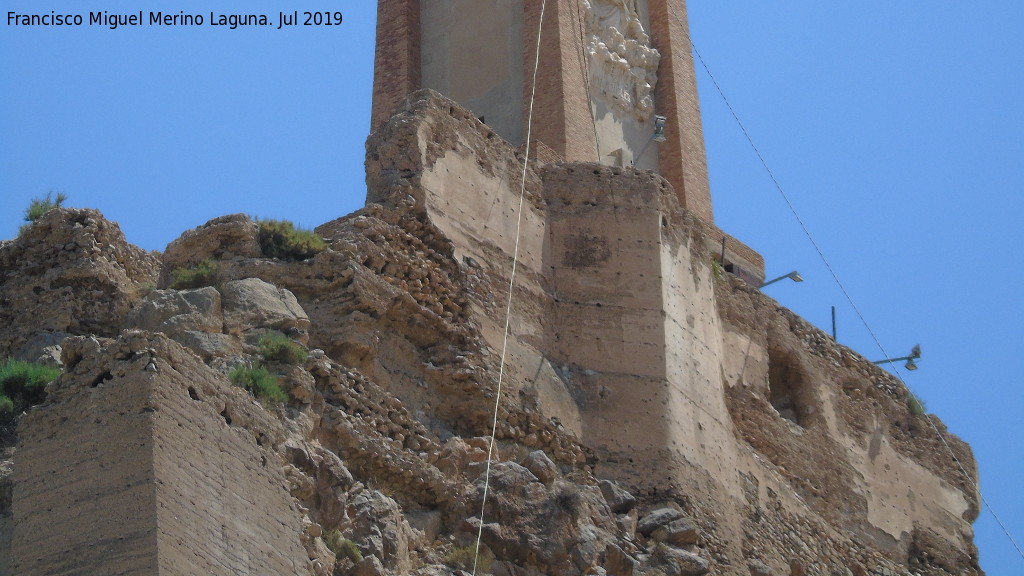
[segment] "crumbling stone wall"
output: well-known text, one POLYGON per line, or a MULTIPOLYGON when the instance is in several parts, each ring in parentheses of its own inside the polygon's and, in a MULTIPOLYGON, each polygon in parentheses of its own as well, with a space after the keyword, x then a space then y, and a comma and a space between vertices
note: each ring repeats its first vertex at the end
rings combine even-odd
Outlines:
POLYGON ((152 462, 154 425, 148 408, 153 385, 145 368, 149 357, 132 358, 127 353, 120 371, 92 355, 100 352, 101 344, 94 338, 86 338, 67 348, 66 364, 69 371, 51 388, 49 408, 32 410, 22 422, 14 469, 13 506, 14 531, 10 553, 12 574, 39 575, 75 574, 90 567, 111 566, 124 573, 157 573, 157 514, 155 478, 152 462))
MULTIPOLYGON (((969 527, 979 513, 979 497, 972 480, 966 477, 937 436, 937 429, 975 480, 978 474, 968 445, 948 433, 936 417, 911 412, 908 390, 894 377, 741 281, 729 278, 716 283, 716 297, 725 332, 725 396, 738 439, 763 458, 762 467, 780 472, 786 484, 811 511, 839 530, 854 534, 871 548, 907 562, 924 573, 974 573, 978 565, 969 527), (938 532, 950 548, 961 552, 957 559, 947 561, 947 572, 914 560, 914 542, 934 542, 938 532)), ((763 506, 765 493, 762 487, 753 502, 763 506)))
MULTIPOLYGON (((99 572, 294 573, 330 574, 335 566, 363 575, 447 574, 481 527, 495 573, 634 576, 666 574, 866 574, 975 575, 979 571, 969 529, 978 507, 972 484, 955 470, 925 417, 910 414, 901 384, 756 290, 711 269, 706 226, 681 206, 667 181, 649 173, 584 164, 529 166, 505 380, 499 411, 492 500, 482 527, 478 515, 504 326, 521 173, 516 153, 465 110, 431 93, 420 93, 369 142, 367 208, 318 227, 329 248, 301 263, 266 258, 257 247, 255 224, 242 214, 217 219, 186 233, 150 264, 122 279, 132 285, 207 258, 218 261, 218 286, 187 291, 155 290, 107 308, 68 303, 117 339, 88 335, 61 340, 66 373, 22 420, 14 470, 13 551, 3 549, 3 481, 10 450, 0 457, 0 573, 70 573, 72 558, 99 572), (270 365, 290 397, 284 404, 259 403, 222 377, 230 366, 257 361, 254 339, 273 329, 313 348, 303 365, 270 365), (334 530, 364 556, 332 553, 325 542, 334 530)), ((63 275, 36 256, 58 252, 40 236, 33 244, 2 242, 0 255, 30 283, 63 275)), ((78 270, 68 296, 75 301, 91 297, 89 270, 104 277, 110 270, 96 254, 130 254, 127 244, 116 238, 108 249, 82 250, 62 266, 78 270)), ((15 293, 27 310, 51 300, 6 275, 0 298, 15 293)), ((51 217, 76 235, 114 229, 96 213, 88 226, 59 212, 51 217)), ((28 320, 18 317, 19 328, 0 332, 0 347, 21 348, 28 320)), ((959 459, 975 474, 968 446, 946 435, 959 459)))
POLYGON ((135 332, 112 341, 78 336, 64 341, 65 374, 49 389, 47 405, 34 409, 21 424, 14 475, 13 537, 10 552, 12 574, 53 576, 88 573, 149 574, 309 574, 307 556, 300 543, 301 518, 288 495, 280 463, 269 446, 282 440, 282 433, 250 398, 203 364, 199 358, 164 337, 135 332), (256 437, 252 430, 266 430, 256 437))
POLYGON ((86 209, 61 209, 48 212, 13 240, 0 243, 0 358, 14 357, 34 361, 46 347, 57 343, 68 334, 115 335, 132 306, 146 289, 154 287, 159 271, 159 261, 156 256, 127 243, 117 224, 104 219, 98 211, 86 209))
POLYGON ((664 486, 670 466, 648 467, 643 464, 656 460, 669 442, 671 421, 659 417, 671 394, 666 384, 664 305, 661 259, 657 258, 662 226, 658 192, 663 180, 652 175, 596 165, 575 165, 549 168, 544 172, 548 214, 549 260, 554 319, 550 325, 547 344, 549 356, 559 365, 577 400, 583 425, 581 435, 590 446, 599 449, 599 468, 623 472, 638 464, 637 473, 628 479, 664 486))
POLYGON ((367 201, 403 211, 411 208, 450 242, 449 255, 460 265, 473 289, 466 292, 463 316, 478 325, 476 329, 487 345, 488 363, 496 370, 503 341, 508 288, 513 254, 518 252, 513 317, 505 373, 506 392, 515 404, 544 405, 543 412, 570 430, 579 433, 579 418, 571 394, 560 375, 544 353, 542 345, 551 322, 547 262, 548 241, 541 179, 532 164, 524 174, 516 151, 463 108, 431 91, 420 91, 408 98, 402 112, 369 139, 367 146, 367 201), (526 190, 520 219, 519 195, 521 188, 526 190))
MULTIPOLYGON (((706 238, 718 233, 679 206, 668 182, 651 174, 586 164, 568 164, 543 167, 540 206, 530 185, 523 231, 523 282, 516 284, 512 350, 528 349, 542 368, 531 382, 566 391, 562 401, 534 405, 596 451, 595 470, 646 494, 680 499, 715 537, 708 551, 721 566, 757 561, 779 571, 792 563, 844 566, 852 556, 863 566, 908 562, 911 541, 930 541, 914 535, 927 525, 970 558, 970 524, 977 512, 973 486, 959 478, 951 460, 926 456, 933 441, 921 433, 919 443, 900 431, 917 425, 905 407, 906 390, 892 382, 881 386, 890 399, 881 413, 873 411, 879 398, 841 402, 836 392, 856 381, 882 381, 886 373, 852 352, 830 343, 825 336, 742 282, 714 276, 706 238), (781 533, 793 535, 783 549, 771 544, 781 533), (829 367, 839 359, 856 369, 849 373, 829 367), (542 250, 534 250, 537 234, 544 237, 542 250), (851 436, 847 428, 857 422, 862 430, 851 436), (877 423, 863 431, 865 420, 877 423)), ((372 140, 369 149, 369 198, 398 204, 379 195, 381 190, 403 190, 439 230, 450 232, 454 252, 487 258, 482 278, 504 278, 513 248, 501 225, 491 225, 494 212, 517 204, 517 189, 501 185, 511 170, 493 171, 502 148, 460 111, 431 101, 437 97, 421 93, 409 99, 404 116, 393 125, 429 152, 412 164, 372 140), (373 189, 381 175, 401 174, 406 186, 373 189)), ((468 316, 483 326, 502 326, 503 307, 470 305, 468 316)), ((511 356, 513 390, 523 390, 524 365, 511 356)), ((488 346, 500 351, 501 335, 483 331, 488 346)), ((966 462, 973 461, 960 442, 951 441, 966 462)))

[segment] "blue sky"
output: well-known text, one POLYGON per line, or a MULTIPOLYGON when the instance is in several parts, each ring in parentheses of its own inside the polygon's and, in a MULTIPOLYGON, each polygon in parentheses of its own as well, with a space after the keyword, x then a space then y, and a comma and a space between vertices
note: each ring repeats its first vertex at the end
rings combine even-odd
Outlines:
MULTIPOLYGON (((1024 500, 1021 496, 1024 393, 1021 389, 1024 307, 1021 302, 1024 201, 1021 192, 1024 173, 1024 3, 1011 1, 905 3, 873 0, 851 3, 792 0, 786 2, 689 0, 690 21, 694 43, 773 172, 889 357, 906 355, 919 342, 924 352, 916 372, 901 371, 902 378, 953 431, 971 444, 980 465, 982 492, 1020 545, 1024 535, 1024 500)), ((831 306, 837 307, 838 340, 872 359, 886 358, 816 253, 704 71, 697 71, 717 224, 762 252, 770 276, 799 269, 806 282, 774 284, 765 291, 821 328, 831 330, 831 306)), ((982 566, 991 575, 1024 574, 1024 562, 986 510, 975 525, 982 566)))
MULTIPOLYGON (((1019 543, 1024 537, 1024 502, 1017 489, 1024 477, 1021 375, 1024 371, 1021 257, 1024 167, 1024 3, 1013 1, 902 3, 873 0, 858 3, 689 0, 690 20, 695 44, 823 252, 889 356, 902 356, 919 342, 924 350, 919 371, 901 374, 932 411, 975 449, 985 495, 1019 543)), ((236 212, 291 220, 308 228, 358 209, 364 202, 363 149, 369 127, 375 2, 336 1, 314 6, 289 1, 243 2, 175 2, 173 9, 192 13, 329 9, 345 13, 342 26, 313 28, 132 27, 115 30, 100 27, 20 28, 0 24, 0 239, 15 236, 27 201, 50 190, 66 192, 70 205, 96 208, 120 224, 130 242, 157 251, 184 231, 217 216, 236 212)), ((805 283, 777 283, 765 291, 812 322, 830 330, 832 305, 837 307, 839 341, 872 358, 884 357, 807 239, 704 72, 697 69, 717 224, 765 254, 769 276, 800 269, 805 283)), ((976 526, 983 567, 992 575, 1024 573, 1024 562, 985 510, 976 526)), ((164 5, 108 0, 87 3, 4 0, 5 12, 129 12, 168 9, 164 5)))

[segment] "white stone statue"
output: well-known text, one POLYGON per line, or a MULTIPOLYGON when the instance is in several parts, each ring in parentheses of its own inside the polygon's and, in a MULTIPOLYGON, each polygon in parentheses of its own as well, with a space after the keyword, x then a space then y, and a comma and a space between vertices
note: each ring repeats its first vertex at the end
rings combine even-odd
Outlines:
POLYGON ((655 109, 652 95, 657 79, 657 69, 660 59, 660 53, 651 47, 650 40, 643 27, 636 0, 584 0, 588 15, 587 20, 588 43, 587 50, 590 60, 590 79, 594 96, 603 98, 614 110, 634 115, 641 122, 648 120, 655 109))

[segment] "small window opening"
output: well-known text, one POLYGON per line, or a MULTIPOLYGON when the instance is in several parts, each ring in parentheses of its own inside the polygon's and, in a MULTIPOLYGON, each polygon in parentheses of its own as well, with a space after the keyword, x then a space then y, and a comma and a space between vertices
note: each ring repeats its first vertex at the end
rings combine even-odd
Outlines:
POLYGON ((808 424, 808 417, 815 412, 813 396, 805 372, 794 357, 783 351, 775 349, 769 351, 768 400, 779 416, 800 426, 806 428, 808 424))

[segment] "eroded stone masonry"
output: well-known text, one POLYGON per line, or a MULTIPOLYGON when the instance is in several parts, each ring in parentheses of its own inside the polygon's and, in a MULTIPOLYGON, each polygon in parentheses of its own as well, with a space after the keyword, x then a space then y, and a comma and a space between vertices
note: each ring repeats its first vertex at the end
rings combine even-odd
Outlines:
MULTIPOLYGON (((186 233, 158 254, 129 246, 117 227, 94 210, 56 209, 0 248, 0 355, 59 364, 64 374, 48 386, 46 399, 4 429, 0 477, 0 575, 123 574, 327 574, 438 576, 472 568, 472 541, 483 534, 481 572, 499 575, 980 575, 970 527, 978 512, 978 496, 931 431, 927 416, 910 412, 907 391, 897 380, 738 279, 716 274, 706 247, 706 224, 682 207, 669 182, 650 172, 584 163, 529 164, 520 215, 520 154, 466 109, 427 90, 413 95, 367 142, 367 207, 317 228, 329 248, 303 261, 284 261, 263 256, 256 224, 244 215, 223 216, 186 233), (256 399, 226 378, 232 367, 258 362, 256 343, 265 333, 279 333, 311 351, 302 364, 267 363, 289 396, 285 403, 256 399), (505 320, 506 294, 520 216, 521 239, 488 502, 481 526, 480 509, 505 320), (203 288, 170 290, 171 272, 205 260, 215 262, 218 275, 203 288)), ((946 433, 959 459, 976 475, 969 446, 946 433)))

